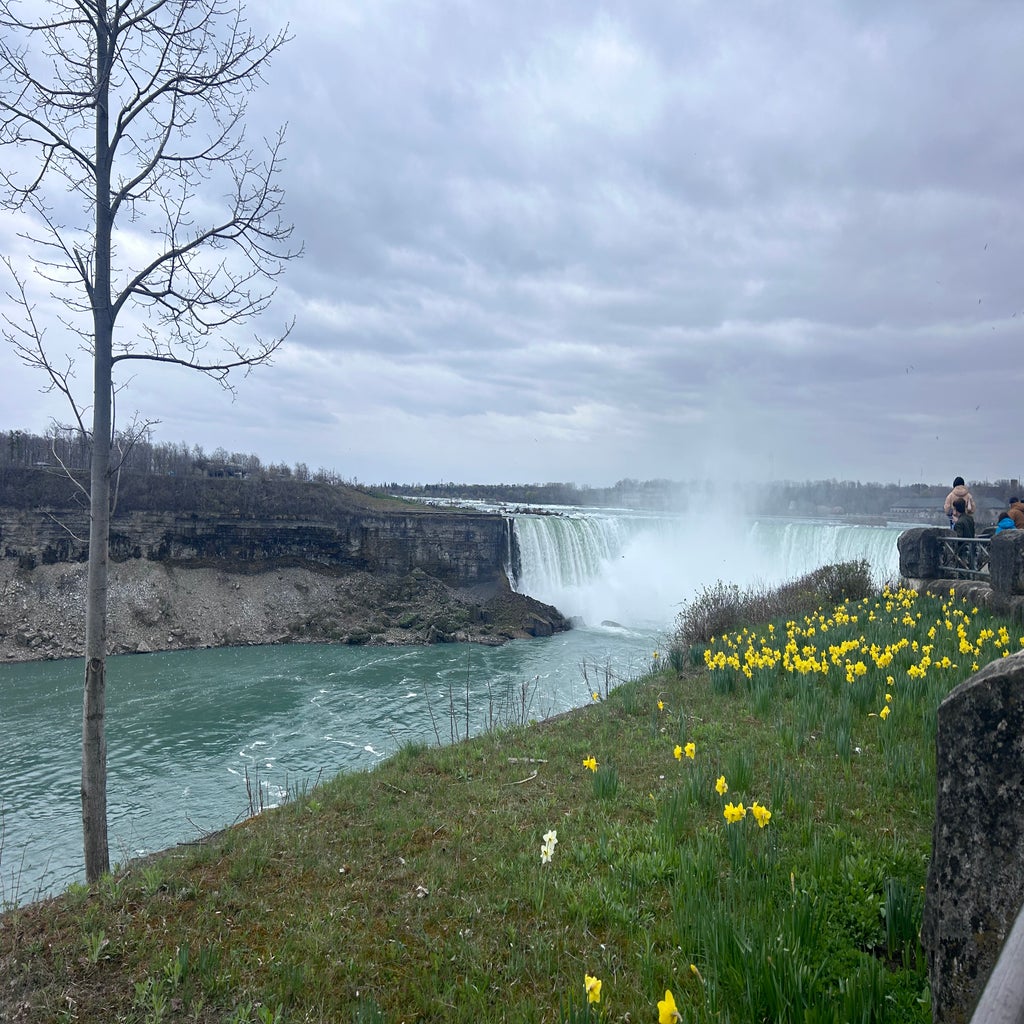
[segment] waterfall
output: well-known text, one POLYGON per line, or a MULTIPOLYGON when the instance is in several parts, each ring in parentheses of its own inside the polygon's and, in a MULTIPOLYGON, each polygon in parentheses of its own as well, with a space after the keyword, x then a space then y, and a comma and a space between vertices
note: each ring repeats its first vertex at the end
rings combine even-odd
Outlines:
POLYGON ((797 577, 823 565, 859 559, 867 560, 878 583, 898 578, 897 539, 903 529, 897 525, 873 526, 824 521, 800 521, 766 518, 677 516, 620 510, 560 510, 550 515, 519 513, 510 515, 519 549, 520 569, 515 588, 593 626, 607 621, 620 625, 662 628, 671 624, 681 603, 718 580, 743 586, 777 584, 797 577))

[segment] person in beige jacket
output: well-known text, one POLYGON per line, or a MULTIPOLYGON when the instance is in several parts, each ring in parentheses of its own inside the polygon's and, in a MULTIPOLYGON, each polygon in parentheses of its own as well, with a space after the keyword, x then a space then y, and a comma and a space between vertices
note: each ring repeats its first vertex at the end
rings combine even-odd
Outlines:
POLYGON ((953 488, 946 497, 944 504, 944 512, 949 518, 951 529, 956 519, 953 507, 954 500, 961 497, 965 502, 967 513, 973 516, 975 512, 975 505, 974 500, 961 476, 957 476, 953 481, 953 488))
POLYGON ((1024 529, 1024 503, 1017 496, 1010 496, 1008 503, 1008 514, 1015 524, 1016 528, 1020 529, 1024 529))

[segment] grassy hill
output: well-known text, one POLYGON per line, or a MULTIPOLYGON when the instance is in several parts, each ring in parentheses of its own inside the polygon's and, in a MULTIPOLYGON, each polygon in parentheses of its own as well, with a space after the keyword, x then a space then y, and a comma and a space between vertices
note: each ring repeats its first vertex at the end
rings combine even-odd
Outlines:
POLYGON ((940 699, 979 665, 1024 646, 1006 625, 952 598, 899 591, 841 603, 718 634, 710 642, 652 652, 649 675, 595 696, 590 705, 550 721, 532 722, 528 700, 500 730, 448 747, 409 746, 371 772, 334 778, 205 841, 127 866, 95 887, 73 886, 60 898, 12 909, 0 919, 0 1019, 23 1021, 475 1022, 620 1021, 927 1022, 931 1020, 925 963, 918 939, 933 817, 935 712, 940 699))

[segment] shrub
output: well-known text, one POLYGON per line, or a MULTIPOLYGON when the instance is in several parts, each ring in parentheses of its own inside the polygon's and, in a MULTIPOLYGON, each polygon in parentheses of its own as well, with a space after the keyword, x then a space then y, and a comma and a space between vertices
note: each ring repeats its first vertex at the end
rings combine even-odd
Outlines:
POLYGON ((758 585, 742 590, 735 584, 727 585, 720 580, 702 590, 690 601, 684 603, 678 616, 670 650, 670 662, 682 661, 681 653, 695 646, 709 643, 713 637, 749 625, 806 615, 820 606, 834 606, 846 600, 860 600, 877 592, 868 561, 862 559, 820 567, 808 574, 774 588, 758 585))

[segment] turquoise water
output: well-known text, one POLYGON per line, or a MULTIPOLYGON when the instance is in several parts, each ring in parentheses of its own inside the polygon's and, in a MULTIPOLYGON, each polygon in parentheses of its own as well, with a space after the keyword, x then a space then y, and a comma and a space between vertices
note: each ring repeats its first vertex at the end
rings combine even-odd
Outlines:
MULTIPOLYGON (((109 660, 107 689, 108 825, 112 863, 194 839, 249 815, 251 803, 266 807, 339 771, 364 771, 408 742, 448 743, 467 732, 474 734, 492 725, 548 716, 586 702, 608 667, 616 678, 632 678, 650 667, 653 650, 664 649, 664 635, 652 630, 584 628, 551 638, 511 642, 499 648, 470 645, 388 648, 306 645, 234 648, 115 657, 109 660)), ((59 891, 82 877, 80 772, 82 661, 0 665, 0 733, 3 737, 0 770, 0 903, 20 903, 59 891)))

